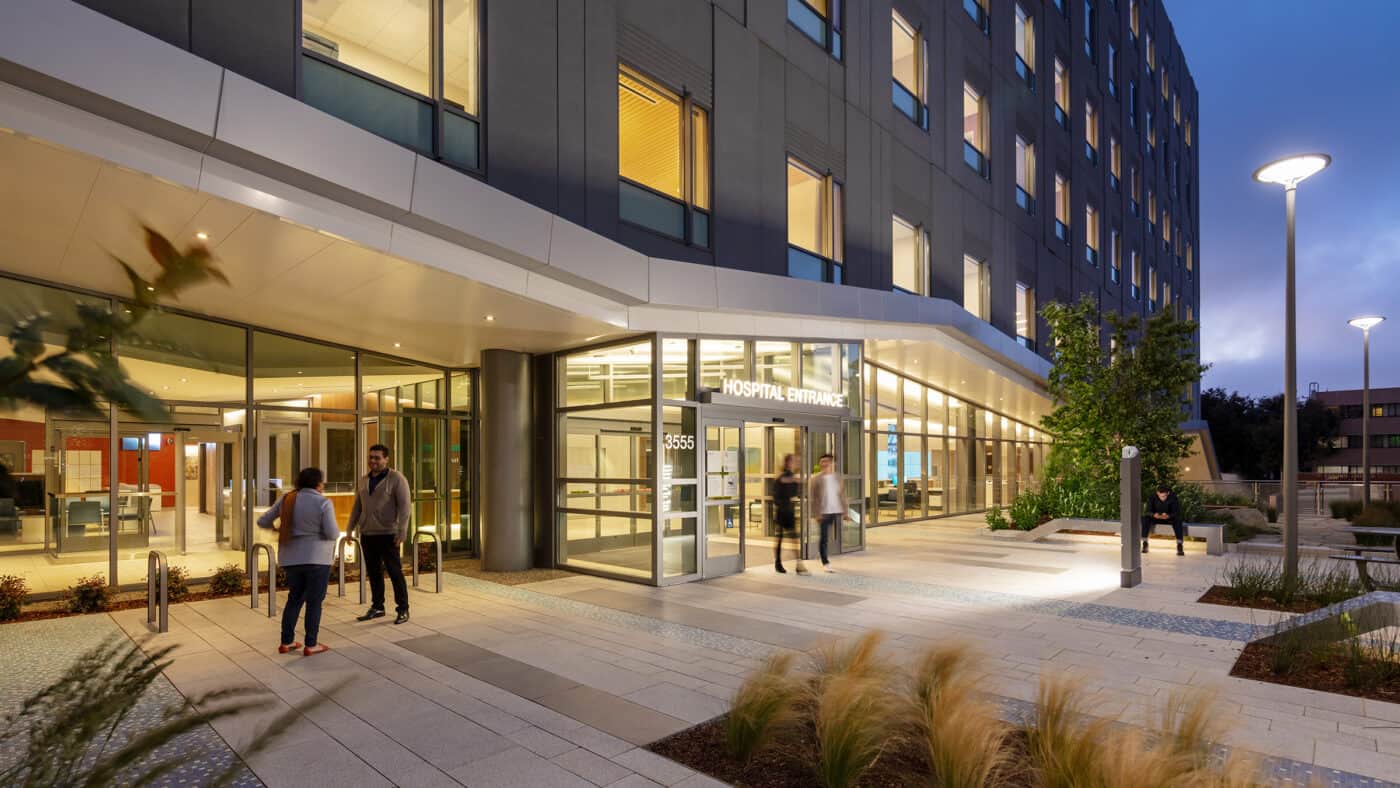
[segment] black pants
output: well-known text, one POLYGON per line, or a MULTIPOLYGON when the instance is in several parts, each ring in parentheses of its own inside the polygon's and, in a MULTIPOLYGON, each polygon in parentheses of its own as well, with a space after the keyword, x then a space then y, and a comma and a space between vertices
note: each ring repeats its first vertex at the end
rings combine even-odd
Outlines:
POLYGON ((294 643, 295 627, 302 608, 305 603, 305 646, 312 647, 317 645, 323 602, 327 592, 330 569, 330 565, 310 564, 297 564, 283 567, 287 580, 289 591, 282 617, 281 643, 285 645, 294 643))
POLYGON ((782 561, 782 545, 784 537, 788 536, 798 543, 798 557, 799 563, 801 547, 795 523, 795 512, 790 509, 785 510, 781 509, 775 512, 774 523, 776 527, 777 537, 775 545, 775 563, 780 565, 782 561))
POLYGON ((819 520, 819 526, 821 530, 819 542, 820 555, 821 560, 824 565, 829 563, 828 556, 828 539, 830 533, 834 533, 836 529, 840 527, 842 520, 842 514, 827 514, 821 516, 819 520))
POLYGON ((1152 535, 1157 525, 1161 525, 1170 524, 1178 542, 1184 541, 1185 531, 1184 523, 1180 521, 1170 521, 1154 519, 1151 515, 1144 515, 1142 519, 1143 531, 1143 539, 1146 540, 1152 535))
POLYGON ((387 570, 394 592, 396 612, 404 612, 409 610, 408 591, 403 572, 400 551, 396 545, 392 534, 361 535, 361 542, 364 564, 364 571, 367 572, 372 594, 372 607, 381 610, 385 609, 385 593, 383 572, 387 570))

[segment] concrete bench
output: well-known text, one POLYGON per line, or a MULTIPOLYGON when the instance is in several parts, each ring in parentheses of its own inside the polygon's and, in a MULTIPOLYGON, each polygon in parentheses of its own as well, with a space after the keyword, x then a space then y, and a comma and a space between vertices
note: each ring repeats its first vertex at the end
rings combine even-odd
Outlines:
POLYGON ((1329 559, 1355 563, 1359 579, 1363 587, 1368 591, 1376 591, 1376 586, 1368 571, 1368 564, 1374 564, 1400 566, 1400 559, 1391 557, 1387 558, 1355 554, 1351 555, 1330 555, 1329 559))
MULTIPOLYGON (((1073 530, 1094 532, 1118 537, 1120 533, 1120 523, 1116 521, 1074 518, 1058 518, 1049 521, 1030 531, 1018 532, 1021 536, 1013 537, 1020 541, 1037 541, 1060 531, 1073 530)), ((1224 528, 1223 524, 1201 523, 1186 523, 1186 532, 1189 537, 1202 538, 1206 541, 1206 551, 1208 555, 1224 555, 1226 551, 1224 539, 1224 528)))

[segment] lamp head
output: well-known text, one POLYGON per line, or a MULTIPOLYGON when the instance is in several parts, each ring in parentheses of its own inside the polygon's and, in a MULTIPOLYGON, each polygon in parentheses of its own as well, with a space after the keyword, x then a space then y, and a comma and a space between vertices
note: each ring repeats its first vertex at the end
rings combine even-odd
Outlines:
POLYGON ((1360 329, 1364 332, 1368 331, 1372 328, 1385 320, 1384 316, 1363 316, 1349 320, 1348 323, 1352 326, 1360 329))
POLYGON ((1253 173, 1253 178, 1259 182, 1280 184, 1288 188, 1294 188, 1298 183, 1324 169, 1331 164, 1331 155, 1318 153, 1309 153, 1291 156, 1263 165, 1253 173))

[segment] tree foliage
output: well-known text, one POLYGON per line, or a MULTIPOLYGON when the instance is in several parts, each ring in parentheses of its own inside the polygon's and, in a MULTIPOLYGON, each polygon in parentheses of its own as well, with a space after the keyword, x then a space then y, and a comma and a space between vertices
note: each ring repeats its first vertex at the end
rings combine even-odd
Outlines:
POLYGON ((1097 305, 1086 297, 1075 304, 1049 303, 1041 312, 1049 326, 1054 353, 1048 388, 1056 408, 1041 423, 1055 440, 1046 470, 1049 477, 1084 487, 1101 498, 1117 501, 1120 459, 1123 446, 1137 446, 1142 459, 1142 489, 1175 482, 1178 462, 1189 454, 1191 439, 1180 430, 1186 393, 1206 369, 1195 359, 1193 339, 1197 324, 1178 320, 1167 310, 1143 321, 1137 316, 1106 315, 1111 349, 1105 350, 1097 305))
MULTIPOLYGON (((1283 395, 1255 398, 1214 387, 1203 392, 1201 398, 1202 417, 1209 423, 1218 462, 1222 471, 1237 474, 1246 479, 1279 479, 1282 465, 1283 415, 1283 395)), ((1317 398, 1311 396, 1297 405, 1299 467, 1308 470, 1332 452, 1331 440, 1340 434, 1340 417, 1317 398)))

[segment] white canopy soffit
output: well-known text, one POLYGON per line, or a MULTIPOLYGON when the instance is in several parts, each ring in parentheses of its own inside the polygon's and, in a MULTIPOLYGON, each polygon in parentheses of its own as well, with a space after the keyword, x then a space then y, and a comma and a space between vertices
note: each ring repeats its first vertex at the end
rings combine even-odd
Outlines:
POLYGON ((829 285, 650 257, 67 0, 8 0, 0 9, 0 213, 0 270, 122 295, 128 286, 107 252, 142 261, 140 222, 148 223, 181 245, 203 232, 233 284, 200 286, 178 304, 194 311, 447 365, 475 364, 480 350, 494 346, 538 353, 630 332, 659 330, 692 335, 763 336, 864 341, 870 358, 1022 419, 1039 415, 1048 363, 949 301, 829 285))

